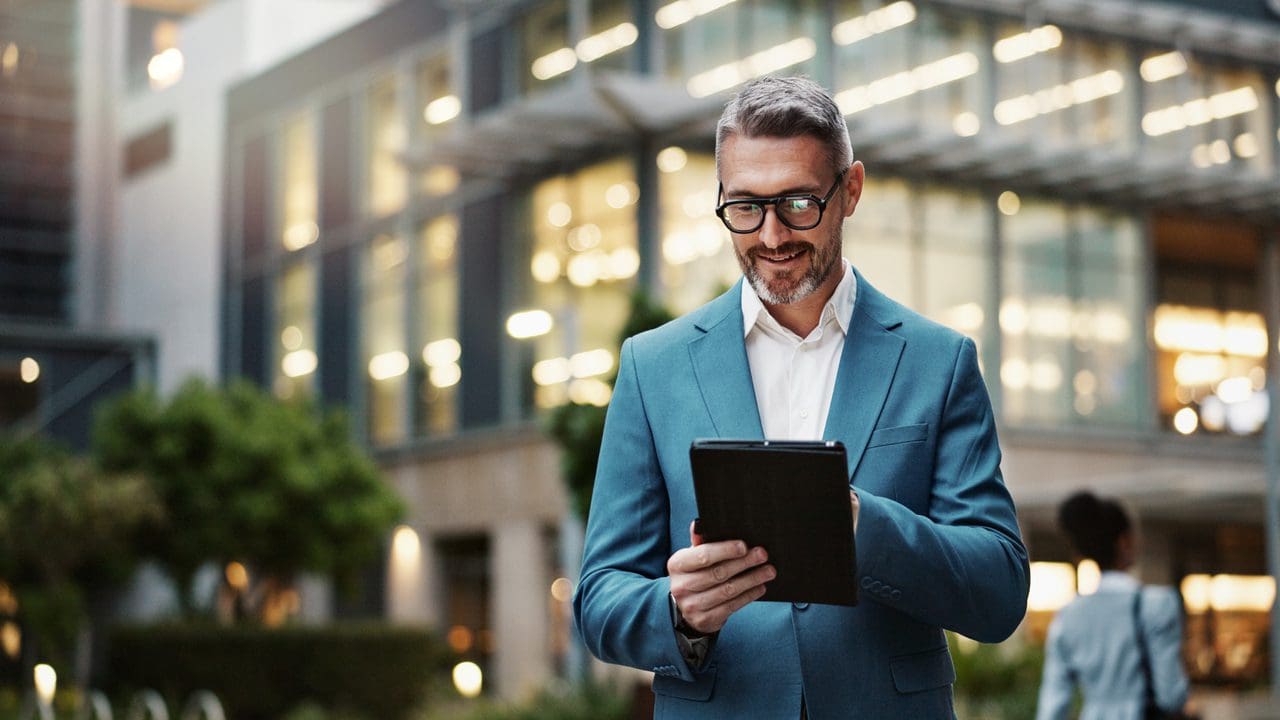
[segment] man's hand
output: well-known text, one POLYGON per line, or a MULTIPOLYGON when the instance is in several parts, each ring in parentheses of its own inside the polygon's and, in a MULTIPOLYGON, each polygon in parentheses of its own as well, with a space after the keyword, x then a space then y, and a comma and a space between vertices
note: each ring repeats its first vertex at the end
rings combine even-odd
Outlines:
POLYGON ((708 634, 720 631, 730 615, 765 594, 764 584, 776 576, 775 568, 765 564, 767 557, 765 550, 759 547, 748 549, 743 541, 728 541, 705 543, 690 524, 691 546, 678 551, 669 558, 667 565, 672 595, 686 624, 698 632, 708 634))

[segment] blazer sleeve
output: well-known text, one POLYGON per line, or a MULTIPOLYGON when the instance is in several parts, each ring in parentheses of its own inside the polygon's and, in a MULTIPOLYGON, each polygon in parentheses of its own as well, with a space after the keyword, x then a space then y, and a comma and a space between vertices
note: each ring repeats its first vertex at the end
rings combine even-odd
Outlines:
POLYGON ((980 373, 974 343, 966 337, 958 343, 949 387, 942 407, 927 516, 919 514, 897 502, 859 489, 860 509, 857 534, 857 562, 864 586, 877 582, 900 591, 887 598, 875 598, 924 623, 950 629, 981 642, 993 643, 1007 639, 1024 617, 1029 583, 1028 555, 1020 535, 1012 499, 1003 482, 999 467, 1001 458, 990 400, 980 373))
POLYGON ((1144 627, 1151 667, 1154 696, 1157 704, 1164 710, 1179 710, 1186 704, 1188 693, 1188 682, 1181 653, 1182 641, 1182 612, 1180 598, 1174 589, 1162 588, 1147 588, 1143 594, 1141 619, 1144 627))
POLYGON ((1066 720, 1074 693, 1074 683, 1064 643, 1061 615, 1050 624, 1045 649, 1045 657, 1036 711, 1036 720, 1066 720))
POLYGON ((583 563, 573 606, 576 626, 586 646, 598 659, 689 680, 694 678, 679 649, 670 610, 666 563, 672 551, 669 540, 669 504, 650 426, 643 403, 632 341, 625 341, 620 353, 619 372, 607 415, 587 527, 583 563))

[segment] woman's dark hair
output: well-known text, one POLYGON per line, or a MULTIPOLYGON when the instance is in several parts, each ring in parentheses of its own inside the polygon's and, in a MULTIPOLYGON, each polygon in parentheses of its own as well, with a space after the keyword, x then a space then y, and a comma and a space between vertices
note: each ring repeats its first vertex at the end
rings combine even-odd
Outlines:
POLYGON ((1058 508, 1058 523, 1077 552, 1084 557, 1095 560, 1102 569, 1110 569, 1116 566, 1117 540, 1131 529, 1129 517, 1119 503, 1113 500, 1100 498, 1087 491, 1081 491, 1070 496, 1058 508))

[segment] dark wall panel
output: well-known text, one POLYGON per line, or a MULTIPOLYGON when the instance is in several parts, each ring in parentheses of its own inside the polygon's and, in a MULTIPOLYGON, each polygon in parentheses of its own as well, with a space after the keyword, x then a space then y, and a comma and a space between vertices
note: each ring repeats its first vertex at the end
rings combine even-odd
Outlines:
POLYGON ((462 376, 460 392, 461 406, 461 423, 464 428, 479 427, 497 424, 501 418, 501 340, 504 335, 501 294, 494 280, 503 276, 500 248, 502 233, 503 197, 495 197, 467 205, 461 215, 461 316, 462 376))
POLYGON ((328 251, 322 256, 320 285, 319 368, 319 392, 323 402, 329 405, 350 403, 351 385, 352 351, 357 345, 351 318, 352 308, 357 306, 356 299, 350 296, 357 284, 353 275, 354 261, 353 248, 346 247, 328 251))
POLYGON ((243 281, 242 292, 240 351, 240 375, 264 387, 269 387, 269 378, 267 372, 268 349, 265 342, 267 317, 266 296, 266 282, 259 276, 243 281))
POLYGON ((353 214, 352 187, 352 156, 351 139, 352 125, 351 112, 352 104, 347 97, 329 104, 322 112, 320 172, 320 228, 322 233, 343 227, 351 222, 353 214))
POLYGON ((502 73, 504 66, 502 39, 506 31, 505 27, 499 26, 472 38, 470 47, 471 61, 469 67, 470 86, 469 91, 470 107, 467 111, 474 116, 498 105, 502 99, 502 73))
POLYGON ((246 143, 243 149, 241 189, 242 201, 241 236, 243 265, 251 266, 261 261, 266 246, 267 226, 267 202, 269 198, 268 157, 269 144, 267 138, 259 137, 246 143))

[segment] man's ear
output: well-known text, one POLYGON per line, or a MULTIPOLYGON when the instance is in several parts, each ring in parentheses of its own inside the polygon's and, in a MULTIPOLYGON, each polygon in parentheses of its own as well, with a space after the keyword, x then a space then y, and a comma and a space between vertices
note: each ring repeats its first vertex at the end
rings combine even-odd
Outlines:
POLYGON ((860 199, 865 179, 865 170, 861 161, 855 161, 850 167, 845 176, 845 189, 849 200, 845 208, 845 218, 852 215, 860 199))

